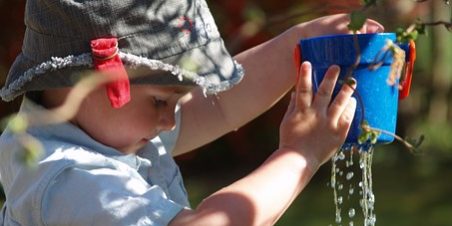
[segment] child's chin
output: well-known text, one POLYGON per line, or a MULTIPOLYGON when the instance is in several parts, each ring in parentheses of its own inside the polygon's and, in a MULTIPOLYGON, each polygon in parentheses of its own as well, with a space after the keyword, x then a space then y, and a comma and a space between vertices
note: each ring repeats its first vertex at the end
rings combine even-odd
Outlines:
POLYGON ((137 143, 136 148, 138 149, 142 148, 147 145, 150 141, 149 139, 144 138, 142 139, 137 143))
POLYGON ((124 148, 119 148, 118 150, 125 154, 136 153, 139 149, 143 147, 148 143, 151 141, 149 140, 145 138, 144 138, 129 146, 124 148))
POLYGON ((140 140, 139 144, 145 144, 149 142, 151 142, 149 141, 153 138, 150 139, 146 138, 144 138, 140 140))

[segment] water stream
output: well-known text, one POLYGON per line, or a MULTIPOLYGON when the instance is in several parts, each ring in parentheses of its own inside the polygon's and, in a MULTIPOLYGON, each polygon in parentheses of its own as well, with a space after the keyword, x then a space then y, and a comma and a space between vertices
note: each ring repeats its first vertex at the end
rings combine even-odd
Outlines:
POLYGON ((335 154, 332 159, 331 178, 330 185, 333 190, 335 209, 335 221, 337 225, 346 225, 353 226, 355 223, 355 217, 357 214, 356 207, 361 208, 364 226, 374 226, 376 222, 376 216, 374 211, 375 197, 372 188, 372 173, 371 168, 374 148, 371 146, 367 148, 354 147, 342 149, 335 154))

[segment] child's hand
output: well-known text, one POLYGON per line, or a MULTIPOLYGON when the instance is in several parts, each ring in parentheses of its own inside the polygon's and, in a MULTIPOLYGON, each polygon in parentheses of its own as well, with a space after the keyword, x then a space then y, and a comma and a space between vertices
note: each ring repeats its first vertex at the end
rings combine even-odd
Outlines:
POLYGON ((305 61, 300 68, 300 76, 296 85, 296 91, 292 93, 291 100, 280 127, 280 149, 289 149, 297 151, 306 157, 316 167, 326 162, 343 143, 347 134, 355 112, 356 105, 356 101, 352 96, 354 87, 352 88, 348 85, 344 85, 333 101, 331 102, 332 93, 340 70, 338 66, 331 66, 326 73, 324 78, 315 96, 313 94, 311 82, 311 64, 305 61))
MULTIPOLYGON (((324 35, 349 33, 353 32, 348 29, 348 25, 350 22, 349 14, 337 14, 335 15, 326 16, 297 25, 295 28, 298 38, 302 37, 306 38, 319 36, 324 35)), ((375 33, 384 31, 384 27, 379 23, 371 19, 367 19, 362 28, 357 33, 375 33)))
MULTIPOLYGON (((313 37, 321 35, 334 34, 347 33, 351 33, 347 26, 350 22, 350 18, 348 14, 335 14, 337 15, 326 16, 313 20, 304 23, 305 37, 313 37)), ((372 33, 383 32, 385 27, 376 21, 369 19, 367 19, 362 28, 357 33, 372 33)))

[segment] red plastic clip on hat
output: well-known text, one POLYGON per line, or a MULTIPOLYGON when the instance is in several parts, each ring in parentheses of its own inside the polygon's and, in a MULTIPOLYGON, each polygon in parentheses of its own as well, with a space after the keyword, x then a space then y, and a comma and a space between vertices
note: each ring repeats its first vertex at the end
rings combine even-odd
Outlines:
POLYGON ((112 82, 110 82, 106 85, 108 98, 113 108, 120 108, 130 101, 130 85, 128 76, 123 64, 118 54, 118 43, 117 38, 101 38, 97 39, 91 40, 91 45, 92 55, 94 67, 97 71, 103 72, 108 76, 113 76, 112 82))

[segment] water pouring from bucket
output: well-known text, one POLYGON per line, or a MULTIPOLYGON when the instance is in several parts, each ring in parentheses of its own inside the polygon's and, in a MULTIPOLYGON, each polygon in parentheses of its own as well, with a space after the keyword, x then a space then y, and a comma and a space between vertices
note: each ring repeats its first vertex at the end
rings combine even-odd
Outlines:
POLYGON ((344 219, 349 219, 349 225, 354 225, 355 208, 347 206, 345 218, 341 212, 344 207, 344 200, 349 200, 358 195, 359 203, 362 209, 363 225, 368 226, 375 226, 376 218, 374 211, 375 197, 372 190, 372 174, 371 167, 374 144, 384 144, 391 143, 396 137, 395 133, 397 117, 398 100, 406 98, 409 94, 415 56, 415 50, 414 41, 407 44, 396 43, 396 37, 395 33, 377 33, 373 34, 351 34, 324 36, 300 40, 294 55, 296 65, 300 66, 302 61, 310 61, 312 65, 312 76, 313 90, 316 92, 328 67, 334 64, 340 66, 341 70, 338 82, 333 95, 337 94, 342 84, 350 81, 348 77, 353 77, 358 83, 354 95, 358 103, 350 130, 340 151, 335 154, 332 159, 332 167, 330 185, 333 189, 334 201, 336 210, 335 223, 342 224, 344 219), (357 176, 353 165, 358 166, 362 177, 357 176), (352 178, 359 178, 356 184, 352 183, 352 178), (353 156, 356 152, 359 157, 354 160, 353 156))

